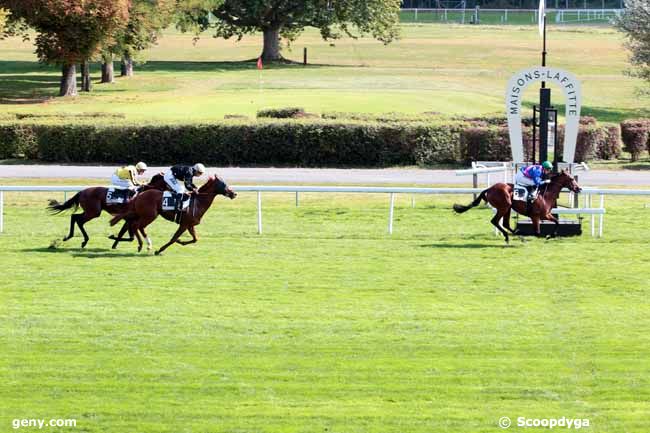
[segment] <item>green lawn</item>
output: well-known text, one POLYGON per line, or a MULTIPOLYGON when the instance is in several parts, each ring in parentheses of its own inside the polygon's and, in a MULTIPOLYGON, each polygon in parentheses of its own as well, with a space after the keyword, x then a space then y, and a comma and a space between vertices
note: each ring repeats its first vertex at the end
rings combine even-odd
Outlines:
MULTIPOLYGON (((408 196, 398 195, 394 236, 387 235, 388 196, 303 194, 297 209, 292 194, 264 194, 264 235, 256 234, 255 194, 243 193, 234 201, 219 199, 198 228, 200 240, 195 246, 171 247, 162 258, 135 253, 133 244, 109 251, 107 218, 89 224, 90 243, 87 250, 78 249, 78 238, 51 250, 48 246, 67 232, 68 216, 49 217, 44 210, 45 198, 61 198, 61 194, 5 193, 5 233, 0 236, 0 341, 3 347, 0 368, 0 431, 11 431, 12 418, 76 418, 78 427, 51 431, 168 433, 187 432, 496 432, 499 417, 560 418, 589 418, 592 432, 647 432, 650 415, 650 286, 647 274, 650 210, 643 207, 648 199, 608 197, 604 239, 516 240, 510 248, 489 229, 490 210, 481 207, 461 216, 452 215, 451 204, 470 197, 417 197, 414 209, 408 196)), ((156 221, 150 233, 159 247, 175 229, 171 223, 156 221)), ((27 182, 3 180, 2 184, 27 182)))
MULTIPOLYGON (((322 41, 315 31, 306 31, 285 54, 296 61, 302 61, 302 48, 308 47, 310 66, 290 65, 268 67, 260 73, 249 60, 259 56, 261 36, 246 37, 239 43, 205 36, 193 46, 192 35, 169 31, 160 39, 160 45, 144 53, 149 62, 137 68, 133 79, 118 79, 116 84, 95 84, 93 92, 71 99, 50 98, 58 91, 58 69, 37 64, 32 45, 13 39, 0 42, 0 96, 3 112, 48 115, 87 115, 91 113, 116 116, 102 120, 116 122, 193 122, 218 120, 228 113, 254 116, 259 108, 301 106, 314 113, 337 111, 380 113, 392 111, 408 113, 437 112, 448 114, 478 115, 504 112, 504 91, 507 80, 517 70, 540 62, 541 41, 534 26, 471 26, 427 24, 402 26, 402 40, 387 46, 368 38, 339 40, 334 46, 322 41)), ((608 27, 568 27, 550 25, 548 64, 573 71, 583 82, 583 113, 608 122, 649 115, 649 100, 634 93, 643 83, 623 74, 628 65, 620 34, 608 27)), ((535 89, 529 88, 525 100, 529 106, 537 98, 535 89)), ((559 91, 554 94, 556 104, 561 105, 563 98, 559 91)), ((100 76, 96 64, 92 69, 95 82, 100 76)))

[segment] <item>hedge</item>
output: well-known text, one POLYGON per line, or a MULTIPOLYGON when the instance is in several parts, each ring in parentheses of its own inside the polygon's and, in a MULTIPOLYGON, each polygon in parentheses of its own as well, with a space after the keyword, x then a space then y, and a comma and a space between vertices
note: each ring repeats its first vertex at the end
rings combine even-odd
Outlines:
MULTIPOLYGON (((462 121, 382 123, 375 122, 309 121, 282 120, 250 123, 246 121, 188 125, 112 125, 74 124, 70 125, 13 123, 0 126, 0 159, 19 157, 56 162, 91 162, 122 163, 141 159, 153 164, 202 161, 214 165, 349 166, 376 167, 399 165, 430 165, 438 163, 456 163, 474 160, 511 160, 511 153, 507 127, 471 120, 462 121)), ((591 125, 580 127, 576 157, 576 161, 615 157, 620 150, 617 131, 591 125)), ((525 156, 530 157, 532 148, 530 127, 524 127, 525 156)))

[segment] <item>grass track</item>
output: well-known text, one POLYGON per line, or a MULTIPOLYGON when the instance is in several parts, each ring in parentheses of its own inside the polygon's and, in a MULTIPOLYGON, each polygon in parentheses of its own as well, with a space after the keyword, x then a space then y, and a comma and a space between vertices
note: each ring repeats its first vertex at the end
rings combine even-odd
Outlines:
MULTIPOLYGON (((87 252, 77 248, 77 239, 57 249, 47 249, 51 241, 67 232, 68 217, 47 217, 42 208, 47 194, 5 194, 7 233, 0 236, 0 261, 3 265, 0 299, 0 341, 4 348, 0 368, 0 426, 8 432, 11 418, 77 418, 77 431, 90 432, 495 432, 500 416, 590 418, 593 432, 641 432, 649 429, 650 402, 648 239, 650 219, 641 199, 608 197, 604 239, 533 240, 506 248, 488 227, 489 209, 476 209, 459 217, 451 214, 452 201, 466 202, 468 197, 419 197, 413 210, 408 196, 398 196, 394 237, 386 234, 387 196, 303 194, 297 209, 290 194, 264 195, 264 235, 255 234, 255 195, 243 193, 235 201, 219 200, 199 228, 199 245, 171 248, 163 258, 135 254, 132 244, 110 252, 106 219, 88 224, 91 240, 87 252)), ((156 222, 151 232, 157 246, 174 231, 170 223, 156 222)))

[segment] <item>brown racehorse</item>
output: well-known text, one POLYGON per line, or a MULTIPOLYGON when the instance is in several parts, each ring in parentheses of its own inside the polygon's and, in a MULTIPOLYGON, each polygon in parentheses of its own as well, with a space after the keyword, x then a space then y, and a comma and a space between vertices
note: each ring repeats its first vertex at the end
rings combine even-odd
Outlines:
POLYGON ((517 234, 510 228, 510 218, 511 210, 514 209, 517 213, 531 218, 536 236, 541 236, 540 220, 549 220, 555 223, 554 232, 548 237, 554 237, 559 227, 559 222, 550 212, 555 205, 561 190, 567 188, 576 194, 582 190, 571 175, 563 171, 550 177, 550 183, 544 184, 541 188, 537 198, 528 208, 526 201, 513 200, 513 184, 498 183, 485 190, 468 206, 454 204, 453 208, 455 212, 462 213, 476 206, 483 200, 496 209, 496 214, 491 220, 492 224, 504 235, 507 244, 510 238, 504 227, 512 233, 517 234), (499 222, 503 217, 503 228, 499 222))
MULTIPOLYGON (((127 209, 128 203, 122 204, 106 204, 106 194, 109 188, 103 187, 90 187, 79 192, 64 203, 60 203, 55 200, 50 200, 48 208, 55 215, 72 208, 74 213, 80 206, 84 212, 71 215, 69 234, 63 238, 63 242, 71 239, 74 235, 74 227, 76 223, 85 239, 80 246, 83 248, 87 245, 89 238, 84 228, 84 224, 93 219, 99 217, 102 211, 115 215, 123 212, 127 209)), ((155 174, 148 185, 143 186, 143 191, 151 189, 164 190, 167 186, 163 178, 162 174, 155 174)))
MULTIPOLYGON (((202 217, 212 204, 217 195, 223 195, 233 200, 238 195, 228 187, 225 182, 217 176, 211 176, 205 184, 200 187, 198 191, 194 193, 188 209, 183 213, 177 230, 169 242, 156 251, 156 255, 160 254, 171 245, 177 242, 182 245, 191 244, 197 242, 195 226, 200 224, 202 217), (189 241, 179 241, 180 236, 188 230, 193 239, 189 241)), ((142 250, 142 241, 140 234, 144 237, 147 243, 147 249, 151 251, 152 245, 151 241, 144 229, 155 220, 158 215, 170 221, 174 222, 175 211, 162 211, 162 203, 163 191, 150 190, 137 195, 130 203, 128 210, 114 217, 110 223, 112 227, 124 218, 129 226, 129 231, 134 233, 139 243, 138 252, 142 250)), ((124 226, 115 241, 119 242, 126 229, 124 226)))

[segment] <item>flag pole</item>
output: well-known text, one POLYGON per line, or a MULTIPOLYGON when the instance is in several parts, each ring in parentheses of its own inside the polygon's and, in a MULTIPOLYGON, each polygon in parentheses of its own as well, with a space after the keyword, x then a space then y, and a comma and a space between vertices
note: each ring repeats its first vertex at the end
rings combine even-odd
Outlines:
MULTIPOLYGON (((546 46, 546 14, 544 10, 543 21, 543 41, 542 62, 542 67, 546 67, 546 57, 547 53, 546 46)), ((542 88, 545 88, 546 83, 542 80, 542 88)))

